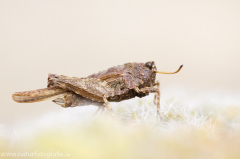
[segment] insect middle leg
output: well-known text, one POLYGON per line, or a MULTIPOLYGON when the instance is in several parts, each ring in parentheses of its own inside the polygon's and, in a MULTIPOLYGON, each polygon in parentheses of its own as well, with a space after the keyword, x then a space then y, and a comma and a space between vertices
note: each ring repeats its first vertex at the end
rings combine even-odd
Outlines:
POLYGON ((147 87, 140 89, 136 87, 135 90, 136 91, 139 93, 156 93, 157 107, 157 114, 161 120, 160 111, 159 113, 160 109, 160 92, 159 88, 149 87, 147 87))
POLYGON ((124 89, 124 90, 110 91, 106 93, 103 97, 103 100, 106 106, 109 110, 111 113, 113 117, 114 115, 114 114, 111 107, 110 107, 109 103, 107 99, 109 97, 113 97, 119 95, 120 95, 127 92, 128 90, 129 89, 124 89))
POLYGON ((114 115, 114 114, 110 105, 109 104, 109 103, 106 98, 106 95, 105 97, 104 95, 103 100, 106 106, 109 110, 111 113, 113 117, 114 115))

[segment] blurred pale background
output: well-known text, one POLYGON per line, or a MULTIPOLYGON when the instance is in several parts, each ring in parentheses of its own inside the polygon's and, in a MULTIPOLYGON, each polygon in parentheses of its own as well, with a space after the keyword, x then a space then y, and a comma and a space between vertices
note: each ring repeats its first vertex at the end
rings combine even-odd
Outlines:
MULTIPOLYGON (((239 1, 220 0, 216 1, 203 0, 199 1, 149 0, 125 0, 121 1, 111 0, 83 0, 79 1, 75 0, 70 1, 56 0, 47 1, 37 0, 23 0, 19 1, 7 0, 0 0, 0 70, 1 74, 0 93, 0 125, 16 124, 21 121, 32 120, 51 112, 57 113, 63 109, 50 101, 28 104, 15 103, 12 99, 12 93, 22 91, 32 90, 46 87, 48 73, 55 73, 69 76, 84 77, 112 66, 118 65, 128 62, 138 62, 155 61, 159 71, 174 71, 183 63, 183 69, 176 75, 158 75, 157 79, 161 81, 161 89, 163 100, 165 95, 175 91, 179 93, 189 91, 193 95, 203 92, 222 92, 222 97, 233 96, 238 99, 240 92, 240 62, 240 5, 239 1)), ((77 111, 81 109, 73 108, 77 111)))

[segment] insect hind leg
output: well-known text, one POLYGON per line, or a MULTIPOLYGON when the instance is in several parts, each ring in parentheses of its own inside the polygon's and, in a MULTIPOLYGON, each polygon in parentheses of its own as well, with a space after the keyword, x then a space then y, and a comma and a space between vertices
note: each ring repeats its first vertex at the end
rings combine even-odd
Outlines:
POLYGON ((91 117, 95 116, 101 113, 103 110, 105 106, 104 105, 102 106, 98 106, 98 108, 91 117))

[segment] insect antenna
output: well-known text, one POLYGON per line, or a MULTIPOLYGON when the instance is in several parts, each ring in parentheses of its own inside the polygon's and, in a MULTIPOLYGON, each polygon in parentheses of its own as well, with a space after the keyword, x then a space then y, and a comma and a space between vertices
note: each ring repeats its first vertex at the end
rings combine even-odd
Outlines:
POLYGON ((168 74, 174 74, 180 71, 183 66, 182 64, 177 71, 173 72, 164 72, 158 71, 154 71, 155 73, 168 74))

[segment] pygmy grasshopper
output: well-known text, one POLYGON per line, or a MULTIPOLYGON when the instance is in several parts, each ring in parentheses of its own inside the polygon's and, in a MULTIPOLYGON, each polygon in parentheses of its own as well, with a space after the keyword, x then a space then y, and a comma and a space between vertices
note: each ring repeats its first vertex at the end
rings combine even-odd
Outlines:
POLYGON ((51 74, 48 75, 48 88, 31 91, 21 92, 17 92, 12 95, 14 101, 21 103, 26 103, 37 102, 41 101, 55 98, 54 102, 64 107, 70 107, 88 105, 92 105, 101 106, 102 109, 104 105, 110 110, 112 115, 114 115, 112 110, 108 102, 118 102, 136 97, 143 97, 151 93, 156 93, 154 100, 157 106, 157 114, 160 118, 160 92, 159 87, 160 83, 155 81, 156 79, 156 73, 167 74, 174 74, 180 71, 183 65, 182 64, 176 72, 163 72, 157 71, 154 61, 143 63, 128 63, 121 65, 116 66, 89 76, 84 78, 70 77, 61 75, 51 74))

